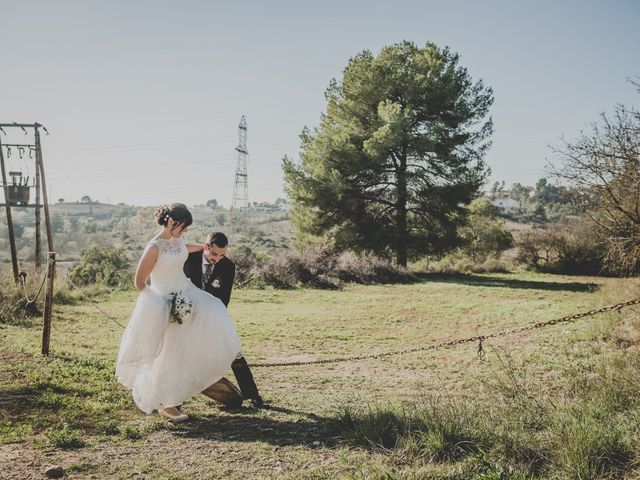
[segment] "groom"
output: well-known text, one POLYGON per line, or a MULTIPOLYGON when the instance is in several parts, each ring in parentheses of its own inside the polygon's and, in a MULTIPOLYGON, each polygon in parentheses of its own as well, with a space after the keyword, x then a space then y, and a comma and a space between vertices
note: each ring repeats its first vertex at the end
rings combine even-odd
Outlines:
MULTIPOLYGON (((226 255, 228 241, 227 236, 220 232, 211 232, 206 239, 203 252, 194 252, 190 254, 184 265, 184 272, 194 285, 217 297, 227 306, 230 300, 231 292, 235 275, 235 265, 226 255)), ((243 399, 249 399, 254 407, 261 408, 265 405, 259 394, 250 369, 244 357, 240 356, 232 364, 232 369, 237 380, 243 399)))

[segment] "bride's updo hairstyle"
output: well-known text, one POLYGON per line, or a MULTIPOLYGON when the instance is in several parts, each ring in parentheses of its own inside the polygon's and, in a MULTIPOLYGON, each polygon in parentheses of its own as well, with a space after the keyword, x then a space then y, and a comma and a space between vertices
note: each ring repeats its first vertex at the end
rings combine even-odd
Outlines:
POLYGON ((173 228, 176 228, 180 226, 187 227, 191 225, 193 221, 191 213, 184 204, 178 203, 173 203, 162 207, 161 207, 155 211, 155 216, 157 223, 161 226, 166 226, 170 218, 174 220, 175 223, 173 228))

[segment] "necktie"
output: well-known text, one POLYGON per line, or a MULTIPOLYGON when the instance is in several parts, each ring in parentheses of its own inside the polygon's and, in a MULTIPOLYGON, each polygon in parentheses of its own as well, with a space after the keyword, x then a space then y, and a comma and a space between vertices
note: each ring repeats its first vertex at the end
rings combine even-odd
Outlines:
POLYGON ((203 282, 204 284, 208 284, 211 278, 214 265, 212 264, 207 264, 205 268, 204 276, 203 278, 203 282))

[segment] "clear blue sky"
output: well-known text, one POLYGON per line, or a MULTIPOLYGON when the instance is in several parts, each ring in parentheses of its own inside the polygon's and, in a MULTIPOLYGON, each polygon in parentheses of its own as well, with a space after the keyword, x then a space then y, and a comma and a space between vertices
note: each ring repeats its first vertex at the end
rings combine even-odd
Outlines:
MULTIPOLYGON (((316 126, 325 107, 324 92, 331 78, 339 78, 350 57, 366 48, 376 53, 384 46, 406 39, 422 45, 429 40, 458 52, 473 78, 481 78, 494 89, 495 102, 492 111, 495 127, 493 146, 486 159, 493 171, 492 180, 530 184, 543 175, 551 144, 557 144, 561 136, 572 137, 618 103, 639 106, 640 96, 627 79, 640 76, 640 1, 588 1, 314 1, 224 2, 208 1, 54 1, 0 0, 0 122, 41 122, 52 134, 43 138, 45 168, 54 199, 76 200, 86 194, 97 200, 150 206, 177 200, 191 205, 215 198, 227 207, 231 202, 236 160, 237 126, 243 114, 248 124, 250 201, 271 201, 282 195, 281 156, 297 156, 301 128, 316 126)), ((22 140, 22 133, 12 133, 2 141, 22 140)), ((8 166, 19 167, 15 154, 8 166)))

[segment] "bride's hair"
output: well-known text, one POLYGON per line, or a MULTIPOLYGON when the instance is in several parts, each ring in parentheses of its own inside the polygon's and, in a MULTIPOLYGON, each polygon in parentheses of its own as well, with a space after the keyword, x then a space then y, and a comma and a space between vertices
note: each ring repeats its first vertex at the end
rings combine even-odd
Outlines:
POLYGON ((191 225, 193 221, 191 213, 184 204, 178 203, 173 203, 162 207, 161 207, 156 210, 154 215, 156 220, 159 225, 163 226, 167 225, 169 218, 173 219, 176 222, 175 227, 180 226, 187 227, 191 225))

